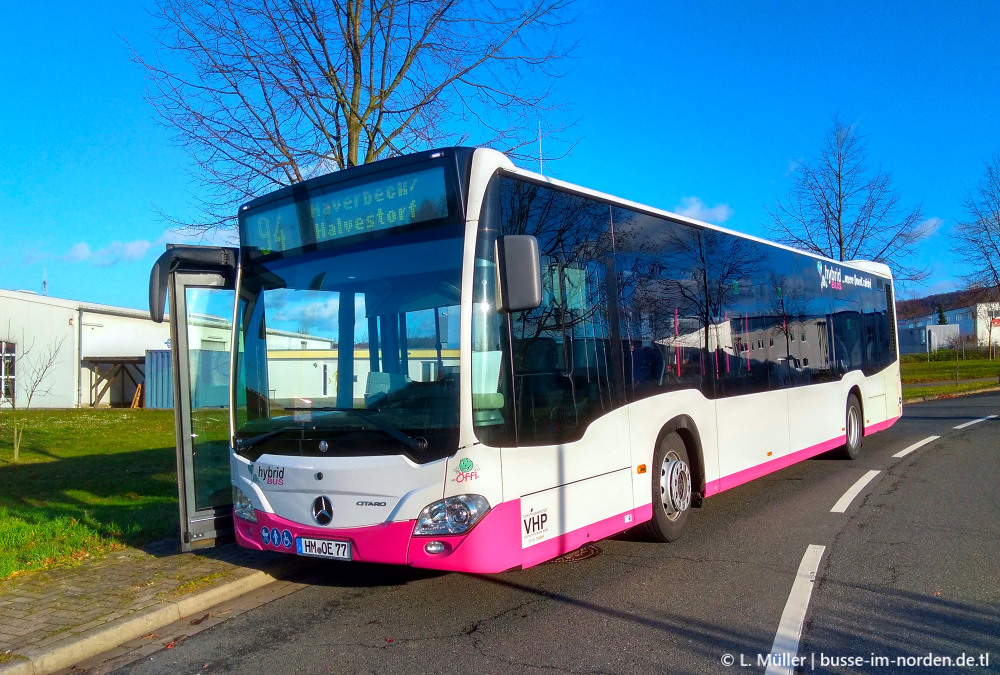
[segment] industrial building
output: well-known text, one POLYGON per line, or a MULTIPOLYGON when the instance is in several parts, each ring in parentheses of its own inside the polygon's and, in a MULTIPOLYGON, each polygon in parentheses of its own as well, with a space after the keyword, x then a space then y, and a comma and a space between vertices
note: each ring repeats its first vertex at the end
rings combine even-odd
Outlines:
POLYGON ((169 325, 153 323, 148 311, 55 298, 26 291, 0 291, 0 407, 26 407, 29 388, 37 384, 30 404, 32 408, 56 408, 130 406, 136 399, 136 392, 144 381, 147 351, 169 350, 169 325), (39 372, 50 359, 52 365, 43 373, 39 372))
MULTIPOLYGON (((0 290, 0 408, 27 407, 29 390, 36 384, 30 408, 136 407, 173 408, 173 393, 169 317, 159 324, 152 321, 148 311, 55 298, 26 291, 0 290)), ((310 393, 323 394, 333 383, 336 366, 336 344, 332 339, 268 328, 266 332, 269 354, 273 365, 268 374, 276 396, 306 374, 310 375, 310 393)), ((231 318, 201 314, 190 317, 192 396, 195 407, 228 405, 229 359, 232 324, 231 318)))

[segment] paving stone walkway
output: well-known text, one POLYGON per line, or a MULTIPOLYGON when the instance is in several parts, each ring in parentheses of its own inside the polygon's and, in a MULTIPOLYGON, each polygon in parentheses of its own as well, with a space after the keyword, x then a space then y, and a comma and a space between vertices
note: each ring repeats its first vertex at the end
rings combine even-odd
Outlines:
POLYGON ((127 549, 74 566, 18 576, 0 583, 0 674, 19 672, 37 673, 49 670, 39 667, 40 657, 56 652, 73 654, 73 644, 89 641, 103 629, 127 622, 132 617, 151 615, 164 606, 179 607, 182 617, 185 598, 215 596, 221 601, 229 598, 226 589, 238 590, 242 582, 260 585, 267 581, 261 573, 280 578, 294 572, 298 559, 280 554, 253 552, 231 544, 179 554, 177 542, 163 542, 143 550, 127 549))

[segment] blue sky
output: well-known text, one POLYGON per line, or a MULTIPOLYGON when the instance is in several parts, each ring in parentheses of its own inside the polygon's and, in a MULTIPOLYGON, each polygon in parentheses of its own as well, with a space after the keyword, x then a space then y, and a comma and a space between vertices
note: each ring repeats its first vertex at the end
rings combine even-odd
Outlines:
MULTIPOLYGON (((790 167, 816 155, 835 114, 867 135, 871 162, 891 172, 903 206, 922 204, 926 219, 935 219, 936 234, 924 242, 921 258, 935 273, 910 295, 954 289, 961 271, 952 259, 946 234, 964 215, 962 200, 983 174, 983 162, 1000 149, 1000 3, 722 2, 689 3, 651 2, 620 3, 583 0, 573 29, 581 43, 555 93, 570 109, 547 124, 577 119, 573 133, 580 138, 571 156, 546 166, 546 174, 661 208, 685 212, 747 233, 760 234, 767 207, 788 190, 790 167)), ((193 213, 188 158, 156 123, 143 95, 143 73, 131 62, 121 34, 142 51, 150 46, 150 2, 57 3, 40 22, 37 6, 4 1, 0 72, 0 227, 6 244, 0 253, 0 288, 40 291, 44 273, 51 296, 146 308, 148 271, 166 241, 180 241, 156 210, 182 217, 193 213)))

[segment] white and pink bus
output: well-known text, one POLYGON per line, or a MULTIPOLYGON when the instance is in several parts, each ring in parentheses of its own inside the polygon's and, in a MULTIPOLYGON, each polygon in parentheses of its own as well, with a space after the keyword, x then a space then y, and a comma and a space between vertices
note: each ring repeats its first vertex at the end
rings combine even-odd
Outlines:
POLYGON ((836 262, 525 171, 494 150, 453 148, 389 159, 313 179, 254 200, 239 211, 240 248, 178 247, 166 251, 150 279, 153 317, 162 318, 165 288, 170 284, 178 424, 184 540, 190 547, 230 529, 243 547, 340 559, 485 573, 532 566, 638 525, 662 542, 680 537, 691 510, 721 491, 830 450, 853 459, 867 435, 890 426, 902 413, 891 272, 881 263, 836 262))

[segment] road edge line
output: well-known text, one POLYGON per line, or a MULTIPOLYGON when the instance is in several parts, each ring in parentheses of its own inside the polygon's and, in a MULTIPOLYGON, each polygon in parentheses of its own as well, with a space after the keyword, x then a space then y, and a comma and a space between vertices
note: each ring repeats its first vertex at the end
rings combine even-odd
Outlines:
POLYGON ((979 423, 985 421, 997 418, 999 415, 991 415, 986 417, 973 420, 953 427, 954 430, 960 430, 971 426, 979 423))
POLYGON ((818 573, 819 566, 826 547, 821 545, 809 544, 799 566, 780 619, 777 631, 768 658, 768 665, 764 675, 792 675, 795 669, 794 665, 809 603, 818 573))
POLYGON ((850 487, 843 496, 838 500, 830 511, 833 513, 844 513, 851 503, 870 482, 882 472, 876 470, 870 470, 850 487))
POLYGON ((892 458, 900 459, 904 457, 923 446, 939 439, 941 436, 930 436, 909 446, 893 455, 892 458))

